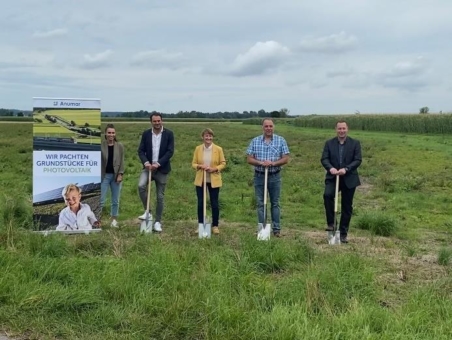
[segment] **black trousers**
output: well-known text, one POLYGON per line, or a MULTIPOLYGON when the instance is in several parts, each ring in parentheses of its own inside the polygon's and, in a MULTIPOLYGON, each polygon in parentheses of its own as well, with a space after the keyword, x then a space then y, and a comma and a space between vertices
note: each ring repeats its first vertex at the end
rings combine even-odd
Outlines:
MULTIPOLYGON (((212 227, 218 227, 219 221, 219 195, 220 187, 212 188, 211 183, 206 183, 207 189, 209 193, 210 202, 212 210, 212 227)), ((198 223, 203 223, 203 186, 195 186, 196 189, 198 205, 197 204, 198 218, 198 223)))
MULTIPOLYGON (((341 215, 339 227, 341 236, 347 236, 350 222, 353 211, 353 201, 354 195, 356 188, 351 189, 347 188, 344 182, 344 178, 340 176, 339 183, 339 190, 341 193, 341 215)), ((329 179, 325 180, 324 201, 325 211, 326 215, 327 225, 334 225, 334 202, 336 179, 327 180, 329 179)))

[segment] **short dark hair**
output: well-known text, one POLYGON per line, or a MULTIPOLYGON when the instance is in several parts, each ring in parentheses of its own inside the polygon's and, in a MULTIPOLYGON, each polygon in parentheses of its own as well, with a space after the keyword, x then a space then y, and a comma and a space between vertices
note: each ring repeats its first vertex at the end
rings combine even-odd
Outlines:
POLYGON ((336 128, 338 124, 341 123, 345 123, 347 126, 348 128, 348 124, 345 120, 341 119, 343 120, 338 120, 335 125, 336 128))
POLYGON ((159 116, 162 120, 163 119, 162 114, 158 112, 153 112, 152 114, 151 112, 150 119, 152 122, 152 118, 155 116, 159 116))

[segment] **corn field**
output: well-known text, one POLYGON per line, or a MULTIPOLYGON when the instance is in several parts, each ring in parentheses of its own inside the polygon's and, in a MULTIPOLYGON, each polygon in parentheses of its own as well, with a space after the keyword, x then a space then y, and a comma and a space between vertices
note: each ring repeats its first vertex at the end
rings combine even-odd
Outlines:
POLYGON ((350 128, 354 130, 373 131, 403 132, 406 133, 422 133, 445 134, 452 133, 452 114, 395 114, 393 115, 355 115, 333 116, 316 116, 297 117, 293 123, 296 126, 302 127, 321 128, 333 129, 338 120, 345 120, 350 128))

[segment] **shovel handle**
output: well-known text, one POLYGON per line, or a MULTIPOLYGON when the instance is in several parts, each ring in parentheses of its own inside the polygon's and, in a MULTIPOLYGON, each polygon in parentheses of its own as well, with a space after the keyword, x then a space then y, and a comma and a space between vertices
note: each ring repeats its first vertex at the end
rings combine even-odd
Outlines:
POLYGON ((146 211, 149 212, 150 208, 150 203, 151 187, 152 175, 152 171, 150 170, 148 170, 148 190, 147 203, 147 207, 146 211))
POLYGON ((335 193, 334 212, 337 213, 338 209, 338 200, 339 184, 339 175, 336 175, 335 193))
POLYGON ((204 227, 206 224, 206 205, 207 199, 206 201, 207 189, 207 179, 206 170, 203 170, 203 221, 204 227))
POLYGON ((268 179, 268 167, 265 167, 264 180, 264 227, 267 221, 267 201, 268 179))
POLYGON ((264 178, 264 205, 268 204, 267 203, 267 190, 268 174, 268 167, 265 167, 264 178))

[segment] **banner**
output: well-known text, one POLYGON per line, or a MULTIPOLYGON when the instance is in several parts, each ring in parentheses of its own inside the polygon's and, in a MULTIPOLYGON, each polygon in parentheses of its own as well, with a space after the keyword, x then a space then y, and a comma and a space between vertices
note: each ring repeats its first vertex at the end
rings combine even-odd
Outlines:
POLYGON ((98 229, 100 225, 101 149, 101 119, 100 100, 94 99, 33 98, 33 195, 34 229, 42 231, 73 231, 98 229))

